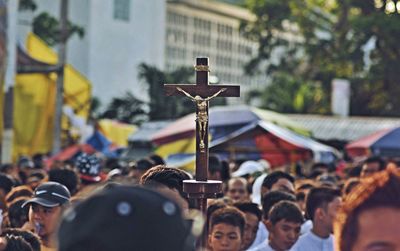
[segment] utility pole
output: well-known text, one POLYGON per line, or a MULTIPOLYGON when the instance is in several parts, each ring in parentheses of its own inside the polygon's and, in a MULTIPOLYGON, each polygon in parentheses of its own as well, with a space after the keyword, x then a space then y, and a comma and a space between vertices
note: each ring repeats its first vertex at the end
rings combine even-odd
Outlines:
POLYGON ((56 95, 54 124, 53 145, 53 155, 61 150, 62 118, 63 97, 64 89, 64 67, 66 59, 66 42, 68 34, 68 29, 67 25, 68 17, 68 0, 61 0, 60 13, 60 37, 58 55, 58 65, 56 95))

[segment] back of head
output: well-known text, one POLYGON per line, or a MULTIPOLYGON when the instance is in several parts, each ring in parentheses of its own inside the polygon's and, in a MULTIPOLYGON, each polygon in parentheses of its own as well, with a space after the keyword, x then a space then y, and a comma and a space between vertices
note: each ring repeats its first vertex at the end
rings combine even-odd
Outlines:
POLYGON ((334 189, 335 188, 323 187, 316 187, 311 189, 307 196, 306 201, 306 217, 309 219, 314 220, 314 216, 315 212, 318 208, 325 208, 327 204, 331 202, 336 198, 341 196, 340 190, 334 189))
POLYGON ((256 216, 258 219, 260 221, 262 217, 262 211, 259 209, 258 204, 250 202, 237 202, 236 204, 235 202, 233 206, 239 209, 241 212, 246 213, 250 213, 256 216))
POLYGON ((296 203, 289 201, 280 201, 273 206, 270 211, 269 214, 268 218, 270 222, 274 225, 278 222, 282 220, 285 220, 289 222, 302 224, 304 222, 304 218, 302 213, 301 210, 296 203))
POLYGON ((281 171, 274 171, 266 176, 262 184, 263 187, 265 187, 270 190, 275 183, 280 179, 286 179, 290 181, 292 183, 294 183, 295 180, 294 180, 293 176, 285 172, 281 171))
POLYGON ((4 237, 6 240, 7 244, 4 250, 7 251, 33 251, 33 250, 30 244, 22 237, 17 235, 12 235, 12 234, 10 235, 5 235, 4 237))
POLYGON ((136 169, 145 171, 150 169, 151 168, 155 166, 155 164, 151 159, 147 158, 142 158, 144 159, 139 159, 136 163, 135 165, 136 169))
POLYGON ((210 232, 215 225, 220 224, 225 224, 240 228, 241 235, 244 231, 245 221, 245 217, 243 213, 236 208, 234 207, 228 206, 219 209, 212 213, 210 221, 210 232))
POLYGON ((6 197, 6 201, 7 203, 11 203, 12 202, 20 197, 30 197, 33 195, 33 191, 32 190, 29 186, 23 185, 24 186, 19 186, 12 188, 12 190, 8 193, 6 197))
POLYGON ((190 175, 183 171, 179 169, 166 167, 166 166, 159 165, 154 167, 150 169, 141 177, 140 184, 145 185, 149 185, 157 183, 164 185, 171 189, 175 189, 181 193, 182 197, 187 197, 183 192, 183 180, 187 180, 191 179, 190 175))
POLYGON ((274 205, 281 201, 290 201, 294 202, 296 201, 296 197, 292 194, 286 192, 280 191, 272 191, 265 194, 265 195, 262 199, 262 205, 263 215, 264 219, 268 219, 268 216, 271 209, 274 205))
POLYGON ((209 164, 208 169, 209 167, 209 172, 212 174, 217 172, 221 172, 222 170, 222 164, 219 158, 215 155, 210 155, 209 158, 209 164))
POLYGON ((12 179, 7 175, 3 174, 0 173, 0 190, 1 188, 4 192, 4 195, 7 195, 11 190, 14 185, 14 183, 12 179))
POLYGON ((164 165, 166 164, 163 158, 160 156, 156 154, 151 154, 148 158, 153 161, 153 165, 154 164, 153 166, 159 165, 164 165))
POLYGON ((150 251, 157 250, 165 250, 166 246, 170 250, 182 251, 187 250, 194 250, 194 240, 188 222, 183 219, 180 209, 174 202, 159 194, 153 191, 138 187, 120 186, 113 186, 98 193, 89 198, 70 210, 65 216, 60 226, 58 235, 59 239, 59 251, 93 251, 134 250, 150 251))
POLYGON ((4 229, 2 233, 2 236, 9 235, 19 236, 23 238, 31 247, 33 251, 40 251, 41 249, 41 243, 39 237, 35 234, 30 231, 25 230, 18 228, 7 228, 9 229, 4 229))
POLYGON ((68 169, 53 169, 49 171, 49 181, 53 181, 62 184, 67 187, 71 194, 72 195, 76 194, 77 190, 78 190, 79 178, 77 174, 72 170, 68 169))
POLYGON ((9 206, 8 211, 8 215, 11 227, 18 228, 22 227, 29 219, 29 208, 27 207, 22 207, 22 205, 30 198, 21 198, 12 202, 9 206))
MULTIPOLYGON (((400 171, 394 168, 388 168, 386 171, 374 174, 374 175, 364 179, 347 195, 336 219, 334 231, 337 243, 338 250, 345 251, 351 251, 355 242, 359 235, 359 217, 361 213, 377 208, 388 208, 400 210, 400 171)), ((383 226, 377 226, 378 228, 383 226)))
POLYGON ((372 156, 368 158, 362 163, 365 164, 378 163, 379 169, 380 171, 385 169, 386 165, 385 161, 380 157, 378 156, 372 156))

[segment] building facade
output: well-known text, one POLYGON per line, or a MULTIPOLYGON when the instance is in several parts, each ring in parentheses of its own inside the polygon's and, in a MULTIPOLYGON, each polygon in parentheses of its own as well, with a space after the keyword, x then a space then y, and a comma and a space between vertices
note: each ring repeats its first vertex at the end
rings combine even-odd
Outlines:
POLYGON ((244 72, 244 66, 255 54, 257 50, 257 44, 246 39, 241 35, 239 29, 241 22, 246 21, 252 21, 255 17, 248 10, 232 5, 224 3, 212 1, 181 0, 179 1, 168 1, 167 6, 166 39, 165 64, 167 70, 173 70, 183 65, 186 66, 194 64, 194 58, 201 56, 206 56, 210 58, 211 78, 214 82, 240 84, 242 88, 242 94, 251 88, 256 88, 265 84, 265 78, 260 76, 256 77, 248 77, 244 72))
MULTIPOLYGON (((84 28, 85 34, 82 39, 75 35, 67 42, 67 62, 71 64, 91 81, 93 86, 93 94, 106 104, 114 97, 122 96, 126 91, 130 91, 137 97, 143 100, 148 100, 145 84, 138 79, 138 64, 143 63, 153 65, 162 70, 170 71, 182 66, 189 66, 195 64, 195 58, 199 56, 206 56, 210 58, 212 82, 236 84, 242 84, 242 95, 248 88, 261 86, 265 84, 265 78, 259 77, 246 77, 243 71, 243 66, 257 50, 257 45, 243 38, 239 32, 240 22, 254 18, 248 10, 233 5, 206 0, 181 0, 177 1, 165 0, 70 0, 68 18, 74 23, 84 28)), ((18 33, 22 42, 30 28, 30 23, 35 16, 44 11, 48 12, 52 15, 58 17, 60 1, 48 0, 36 1, 38 8, 33 12, 20 12, 18 33)))

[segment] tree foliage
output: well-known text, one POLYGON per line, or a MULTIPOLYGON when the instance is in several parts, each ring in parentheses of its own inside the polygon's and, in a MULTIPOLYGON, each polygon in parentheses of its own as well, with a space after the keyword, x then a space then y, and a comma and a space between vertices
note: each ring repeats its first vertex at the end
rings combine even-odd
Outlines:
MULTIPOLYGON (((33 32, 37 35, 49 45, 53 46, 60 42, 60 23, 57 19, 45 12, 43 12, 34 18, 33 23, 33 32)), ((67 28, 68 32, 67 39, 70 38, 73 34, 77 34, 82 39, 84 35, 84 30, 83 28, 68 21, 67 28)))
POLYGON ((100 117, 101 118, 115 119, 122 122, 132 124, 137 124, 147 120, 146 111, 145 113, 144 107, 145 103, 137 98, 131 93, 127 92, 123 97, 117 97, 113 98, 109 105, 108 105, 106 109, 100 117))
POLYGON ((193 75, 193 69, 183 67, 171 72, 164 72, 153 66, 142 63, 139 67, 139 78, 145 81, 148 86, 148 92, 150 99, 149 104, 149 120, 160 120, 177 118, 194 111, 193 110, 193 105, 191 100, 183 97, 166 97, 163 90, 163 84, 168 83, 189 83, 191 78, 193 75))
MULTIPOLYGON (((53 46, 57 44, 61 41, 60 38, 60 23, 57 18, 53 16, 46 12, 43 12, 34 17, 32 24, 33 33, 40 37, 44 41, 49 45, 53 46)), ((73 34, 77 34, 82 39, 85 33, 83 27, 68 21, 67 24, 67 39, 69 39, 73 34)), ((35 11, 37 8, 37 3, 33 0, 20 0, 18 7, 20 11, 35 11)))
POLYGON ((280 111, 297 112, 310 112, 329 113, 331 82, 334 78, 345 78, 350 80, 352 89, 351 106, 351 113, 355 115, 400 115, 400 99, 396 98, 400 95, 400 76, 397 72, 400 64, 400 47, 398 43, 400 36, 400 9, 396 9, 396 1, 362 0, 247 0, 246 5, 256 16, 256 21, 242 24, 242 31, 249 38, 259 43, 258 55, 247 64, 246 71, 251 74, 260 69, 272 79, 272 84, 263 91, 264 106, 280 111))

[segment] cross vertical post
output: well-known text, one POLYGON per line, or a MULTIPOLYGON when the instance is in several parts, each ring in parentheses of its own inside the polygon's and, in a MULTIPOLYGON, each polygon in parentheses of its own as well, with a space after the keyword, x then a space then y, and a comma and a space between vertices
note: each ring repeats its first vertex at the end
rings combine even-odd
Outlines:
MULTIPOLYGON (((191 99, 196 104, 196 159, 195 180, 185 180, 183 186, 184 192, 188 194, 189 198, 197 199, 197 208, 202 211, 205 216, 207 207, 207 198, 215 198, 222 188, 222 181, 208 180, 208 167, 209 161, 208 157, 209 153, 208 144, 209 101, 216 97, 240 97, 240 86, 236 85, 209 85, 209 66, 207 57, 198 57, 196 61, 195 69, 196 73, 196 84, 164 84, 164 90, 167 96, 185 96, 191 99)), ((203 238, 203 248, 205 244, 204 242, 205 238, 203 238)))

